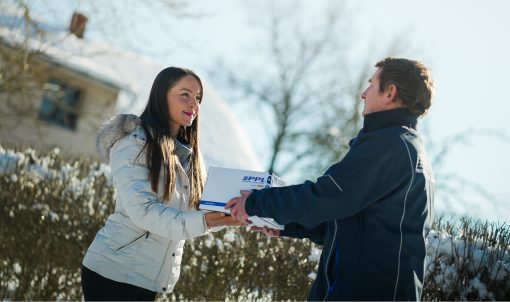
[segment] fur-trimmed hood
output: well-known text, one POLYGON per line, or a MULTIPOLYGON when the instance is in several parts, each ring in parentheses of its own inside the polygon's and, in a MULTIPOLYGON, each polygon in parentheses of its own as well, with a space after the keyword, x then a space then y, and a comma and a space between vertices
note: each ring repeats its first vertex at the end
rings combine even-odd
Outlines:
MULTIPOLYGON (((130 114, 117 114, 119 115, 114 115, 104 121, 96 137, 96 146, 103 159, 106 164, 109 164, 110 158, 110 152, 113 146, 120 140, 136 131, 142 128, 142 123, 140 117, 130 114)), ((182 144, 178 140, 174 140, 175 144, 175 155, 177 155, 179 160, 182 164, 188 160, 192 152, 192 148, 188 145, 182 144)), ((139 138, 144 141, 145 132, 141 129, 139 138)))
POLYGON ((141 120, 138 116, 130 114, 117 114, 119 115, 114 115, 104 121, 97 135, 96 140, 96 146, 106 164, 109 164, 110 158, 110 151, 114 144, 126 136, 131 134, 139 127, 142 125, 141 120))

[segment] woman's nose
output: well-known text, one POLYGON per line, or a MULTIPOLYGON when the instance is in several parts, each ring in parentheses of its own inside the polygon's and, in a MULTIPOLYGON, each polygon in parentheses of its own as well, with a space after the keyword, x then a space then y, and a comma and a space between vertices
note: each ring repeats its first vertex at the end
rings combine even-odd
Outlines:
POLYGON ((190 104, 190 107, 193 108, 197 108, 199 103, 198 99, 194 98, 190 104))

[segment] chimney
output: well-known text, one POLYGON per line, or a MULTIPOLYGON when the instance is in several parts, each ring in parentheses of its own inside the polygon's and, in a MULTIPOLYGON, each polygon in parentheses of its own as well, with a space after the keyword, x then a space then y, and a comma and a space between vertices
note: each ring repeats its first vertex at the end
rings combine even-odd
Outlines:
POLYGON ((78 38, 83 38, 84 33, 86 25, 88 18, 86 17, 82 14, 75 12, 73 15, 69 29, 71 33, 75 34, 78 38))

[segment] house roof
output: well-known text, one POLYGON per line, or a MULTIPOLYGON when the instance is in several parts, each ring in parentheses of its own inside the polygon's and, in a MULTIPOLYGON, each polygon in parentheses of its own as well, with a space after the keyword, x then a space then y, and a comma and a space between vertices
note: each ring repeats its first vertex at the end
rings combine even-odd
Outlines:
MULTIPOLYGON (((116 106, 117 113, 130 113, 140 115, 147 102, 153 81, 158 73, 167 66, 161 63, 128 50, 120 48, 107 42, 79 38, 40 19, 38 22, 40 27, 51 33, 43 39, 32 38, 28 39, 29 47, 34 50, 43 50, 46 58, 54 63, 119 89, 119 94, 116 106)), ((210 83, 203 79, 204 93, 201 109, 201 120, 200 131, 201 149, 204 155, 207 166, 213 166, 262 171, 262 166, 241 123, 225 101, 210 83)), ((8 43, 23 43, 26 37, 20 29, 23 24, 22 15, 11 7, 7 10, 2 7, 0 15, 0 36, 8 43), (5 24, 18 24, 16 28, 5 27, 5 24)))

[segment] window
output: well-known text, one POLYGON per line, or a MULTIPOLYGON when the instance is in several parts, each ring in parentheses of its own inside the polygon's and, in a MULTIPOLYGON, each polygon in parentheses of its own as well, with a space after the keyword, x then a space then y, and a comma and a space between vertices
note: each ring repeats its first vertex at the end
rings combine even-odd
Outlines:
POLYGON ((62 126, 69 129, 76 129, 77 117, 76 112, 80 94, 80 91, 76 89, 68 87, 54 80, 50 80, 43 85, 44 93, 41 107, 39 113, 39 119, 62 126))

